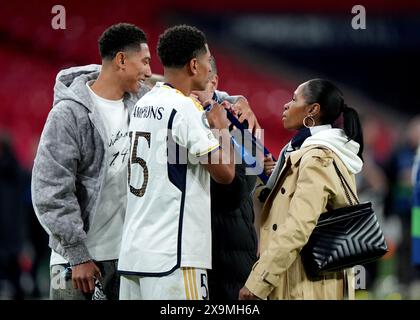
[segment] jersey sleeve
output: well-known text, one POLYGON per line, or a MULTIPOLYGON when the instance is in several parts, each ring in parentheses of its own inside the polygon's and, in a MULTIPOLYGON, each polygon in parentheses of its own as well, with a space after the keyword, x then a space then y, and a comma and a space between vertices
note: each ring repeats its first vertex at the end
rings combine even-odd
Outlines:
POLYGON ((209 127, 206 125, 207 121, 205 111, 198 110, 191 101, 191 105, 187 107, 181 112, 177 112, 174 118, 172 133, 174 140, 183 147, 187 148, 188 152, 193 156, 200 157, 213 151, 219 148, 219 141, 215 137, 209 127))

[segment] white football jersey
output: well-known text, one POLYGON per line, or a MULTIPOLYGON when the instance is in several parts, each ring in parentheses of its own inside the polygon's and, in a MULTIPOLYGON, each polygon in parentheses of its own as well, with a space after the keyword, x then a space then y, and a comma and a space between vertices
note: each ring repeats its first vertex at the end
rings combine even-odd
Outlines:
POLYGON ((205 155, 219 148, 219 142, 206 124, 205 114, 201 106, 175 89, 164 83, 157 83, 154 88, 138 101, 131 115, 129 130, 131 144, 128 180, 128 200, 118 267, 119 272, 123 274, 134 274, 142 276, 162 276, 170 274, 179 267, 211 268, 211 228, 210 205, 210 175, 198 161, 198 157, 205 155))

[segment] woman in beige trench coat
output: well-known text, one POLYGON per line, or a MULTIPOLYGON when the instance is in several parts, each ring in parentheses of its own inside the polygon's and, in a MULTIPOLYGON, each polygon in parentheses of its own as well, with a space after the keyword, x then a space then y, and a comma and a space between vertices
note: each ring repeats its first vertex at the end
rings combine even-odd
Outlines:
POLYGON ((356 191, 355 176, 362 168, 363 141, 361 127, 357 112, 345 104, 340 90, 328 80, 314 79, 300 85, 296 90, 291 101, 285 105, 282 119, 285 129, 298 130, 297 134, 285 148, 279 161, 284 163, 269 195, 264 204, 261 214, 260 245, 260 255, 239 295, 239 299, 341 299, 354 297, 354 292, 351 269, 312 279, 307 278, 299 253, 307 242, 322 212, 346 206, 348 202, 341 183, 332 163, 334 161, 354 192, 356 191))

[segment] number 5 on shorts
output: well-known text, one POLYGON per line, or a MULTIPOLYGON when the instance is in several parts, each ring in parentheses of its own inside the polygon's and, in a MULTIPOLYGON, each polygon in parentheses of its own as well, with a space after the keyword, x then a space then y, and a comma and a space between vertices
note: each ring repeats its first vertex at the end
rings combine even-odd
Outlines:
POLYGON ((208 286, 207 281, 207 275, 206 273, 202 273, 200 274, 201 282, 201 289, 202 299, 204 300, 208 300, 209 298, 208 286))

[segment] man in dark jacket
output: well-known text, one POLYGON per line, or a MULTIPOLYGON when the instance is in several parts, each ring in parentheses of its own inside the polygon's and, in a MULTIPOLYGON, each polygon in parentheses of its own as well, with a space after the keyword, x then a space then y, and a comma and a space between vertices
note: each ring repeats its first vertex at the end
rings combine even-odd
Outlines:
POLYGON ((245 164, 237 164, 236 168, 234 181, 229 185, 221 185, 211 180, 212 245, 212 265, 212 270, 209 271, 209 285, 210 299, 225 300, 237 300, 239 295, 239 291, 247 279, 247 274, 251 269, 256 260, 257 246, 257 238, 253 222, 254 218, 253 205, 251 193, 255 185, 256 177, 245 174, 245 164))
MULTIPOLYGON (((235 177, 231 184, 223 185, 211 180, 211 209, 212 231, 212 269, 208 271, 209 296, 211 300, 237 300, 239 296, 239 291, 244 284, 252 267, 256 260, 257 246, 257 238, 254 226, 254 216, 252 194, 256 181, 256 176, 246 174, 246 168, 244 163, 240 163, 240 155, 236 155, 235 177)), ((211 62, 212 68, 211 80, 206 90, 202 92, 194 92, 197 99, 204 104, 212 97, 220 102, 225 101, 232 106, 231 110, 237 114, 239 118, 247 121, 252 132, 259 128, 257 120, 245 98, 241 96, 232 96, 217 90, 218 80, 217 69, 213 58, 211 62)))

